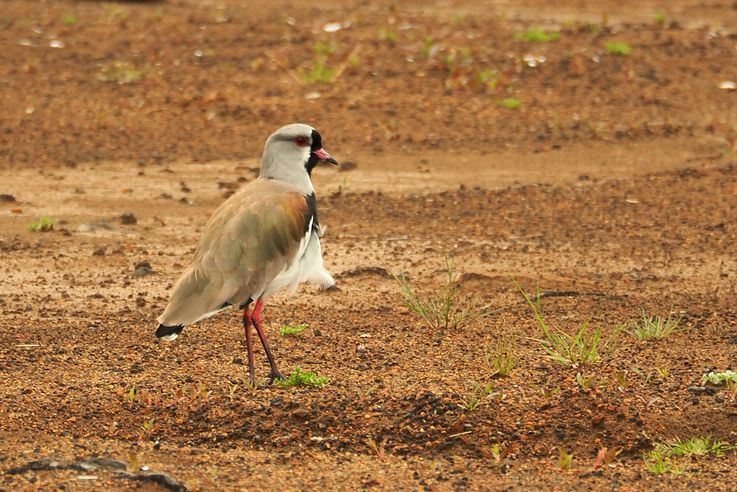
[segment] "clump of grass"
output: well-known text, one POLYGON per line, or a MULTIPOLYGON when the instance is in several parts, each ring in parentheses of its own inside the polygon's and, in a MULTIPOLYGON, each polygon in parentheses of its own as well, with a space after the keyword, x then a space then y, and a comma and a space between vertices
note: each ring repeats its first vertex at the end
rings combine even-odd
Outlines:
POLYGON ((332 83, 335 71, 329 66, 325 60, 320 58, 313 61, 313 62, 309 68, 303 72, 303 78, 308 84, 317 83, 332 83))
POLYGON ((502 99, 497 101, 497 105, 505 109, 511 110, 515 110, 521 108, 521 104, 520 100, 514 97, 502 99))
POLYGON ((573 458, 575 453, 568 453, 564 448, 560 447, 559 448, 558 466, 562 469, 568 469, 571 467, 573 458))
POLYGON ((653 16, 653 20, 656 24, 660 25, 664 25, 666 23, 667 19, 667 15, 665 12, 661 11, 659 12, 658 12, 653 16))
POLYGON ((309 371, 303 371, 297 366, 287 379, 275 379, 274 382, 277 386, 283 387, 306 386, 311 386, 324 387, 328 382, 328 378, 324 376, 320 376, 313 372, 309 371))
POLYGON ((641 340, 656 339, 664 338, 670 335, 679 328, 682 317, 676 318, 671 317, 665 318, 658 316, 647 316, 643 311, 642 319, 638 322, 631 322, 629 333, 641 340))
POLYGON ((549 327, 542 314, 542 304, 538 289, 535 302, 517 283, 517 287, 532 310, 536 320, 543 333, 543 339, 535 339, 542 346, 548 357, 560 364, 576 368, 588 363, 597 362, 600 358, 600 349, 604 349, 613 341, 616 334, 605 342, 602 342, 601 330, 597 328, 592 331, 588 330, 588 322, 583 323, 573 336, 561 330, 549 327))
POLYGON ((534 28, 526 31, 515 33, 514 38, 515 40, 529 42, 544 43, 556 41, 560 39, 560 33, 553 31, 548 31, 538 28, 534 28))
POLYGON ((64 25, 68 26, 72 26, 78 23, 78 19, 76 15, 72 13, 68 13, 63 16, 61 20, 64 25))
POLYGON ((128 62, 117 61, 103 68, 101 73, 98 77, 99 80, 106 82, 114 82, 121 85, 133 83, 137 82, 143 79, 145 75, 145 71, 128 62))
POLYGON ((492 377, 497 375, 502 376, 508 376, 517 364, 518 359, 516 343, 512 340, 503 340, 498 342, 495 346, 487 348, 484 355, 484 367, 490 372, 492 377))
POLYGON ((720 385, 737 384, 737 372, 730 370, 720 372, 716 372, 712 371, 702 377, 702 384, 708 383, 715 385, 720 385))
POLYGON ((305 330, 309 325, 302 323, 301 324, 289 325, 282 326, 279 331, 282 336, 296 336, 305 330))
POLYGON ((627 56, 631 54, 632 48, 627 43, 623 42, 609 42, 605 44, 605 48, 608 53, 619 56, 627 56))
POLYGON ((420 317, 426 325, 437 332, 438 336, 442 337, 447 330, 461 329, 485 314, 487 310, 486 306, 480 307, 476 306, 466 307, 462 306, 459 301, 458 289, 459 281, 451 258, 445 257, 445 282, 434 295, 424 296, 416 292, 407 279, 404 273, 393 276, 401 288, 404 298, 404 305, 413 313, 420 317))
POLYGON ((54 221, 50 217, 44 216, 33 222, 32 222, 29 227, 32 232, 46 232, 54 230, 54 221))
POLYGON ((470 412, 474 411, 484 404, 488 403, 490 397, 493 393, 494 385, 490 384, 483 385, 475 382, 471 390, 471 391, 466 394, 462 402, 458 404, 463 409, 470 412))
POLYGON ((494 69, 486 69, 478 72, 478 80, 480 84, 484 87, 489 90, 494 90, 498 84, 500 79, 500 75, 498 71, 494 69))
POLYGON ((694 437, 684 441, 679 438, 671 441, 656 443, 653 449, 645 453, 644 457, 647 470, 652 473, 658 475, 669 473, 677 475, 682 473, 682 467, 671 458, 676 457, 686 457, 693 458, 704 457, 710 455, 717 457, 721 457, 728 452, 735 450, 737 446, 721 441, 715 439, 711 436, 706 436, 702 437, 694 437))
POLYGON ((711 436, 705 436, 703 437, 694 437, 684 441, 679 438, 669 442, 661 443, 656 444, 656 448, 661 448, 664 452, 670 456, 682 456, 687 457, 712 455, 718 457, 737 448, 733 445, 715 439, 711 436))

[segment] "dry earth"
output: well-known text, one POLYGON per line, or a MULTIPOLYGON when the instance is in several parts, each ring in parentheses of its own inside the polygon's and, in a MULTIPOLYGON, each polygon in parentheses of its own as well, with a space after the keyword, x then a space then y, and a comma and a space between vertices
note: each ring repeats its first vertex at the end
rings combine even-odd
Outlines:
POLYGON ((92 2, 7 0, 0 11, 0 270, 0 490, 188 487, 192 490, 515 489, 731 490, 737 482, 737 454, 677 459, 683 473, 652 474, 643 455, 660 441, 709 435, 737 445, 737 392, 701 384, 703 374, 737 366, 737 308, 735 304, 737 213, 737 91, 719 88, 737 79, 737 7, 731 2, 539 1, 369 2, 92 2), (344 166, 315 170, 326 263, 338 280, 338 290, 275 296, 267 305, 268 335, 283 371, 300 367, 330 378, 324 388, 246 387, 239 313, 230 311, 189 328, 173 343, 158 342, 152 333, 173 282, 188 260, 207 217, 233 190, 257 176, 259 150, 270 131, 293 120, 311 123, 321 131, 326 147, 344 166), (446 255, 456 261, 461 302, 489 305, 486 315, 441 337, 408 311, 391 272, 404 271, 421 293, 442 290, 446 255), (600 361, 572 368, 550 360, 537 340, 543 334, 512 280, 529 291, 541 288, 544 319, 570 334, 586 322, 609 342, 600 361), (641 341, 617 328, 644 314, 680 318, 680 329, 665 339, 641 341), (483 361, 498 345, 513 341, 518 364, 508 376, 493 376, 483 361), (536 26, 559 34, 557 41, 529 42, 516 38, 536 26), (299 322, 310 326, 298 337, 280 336, 279 327, 299 322), (54 219, 52 232, 32 232, 29 225, 43 216, 54 219), (621 451, 609 464, 595 465, 597 454, 604 448, 621 451), (605 48, 611 42, 627 43, 632 53, 619 57, 605 48), (331 82, 308 81, 318 70, 333 70, 331 82), (570 467, 560 467, 560 453, 574 454, 570 467), (79 466, 90 457, 114 460, 79 466), (475 393, 482 405, 467 409, 475 393))

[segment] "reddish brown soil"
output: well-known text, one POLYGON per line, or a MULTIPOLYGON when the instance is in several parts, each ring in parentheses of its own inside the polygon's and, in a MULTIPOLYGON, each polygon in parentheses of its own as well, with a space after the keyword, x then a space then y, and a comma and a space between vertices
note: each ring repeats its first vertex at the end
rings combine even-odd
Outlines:
POLYGON ((641 454, 659 440, 707 435, 737 444, 737 395, 728 391, 694 393, 706 371, 734 369, 737 359, 737 310, 735 303, 737 212, 737 92, 719 89, 722 81, 737 81, 736 11, 730 2, 670 2, 664 26, 652 21, 661 6, 642 7, 639 2, 515 2, 402 3, 282 2, 246 6, 229 2, 4 2, 0 18, 0 196, 0 236, 0 489, 157 487, 116 477, 111 471, 46 470, 6 473, 33 460, 106 457, 171 475, 193 489, 542 489, 733 489, 737 479, 736 453, 683 461, 683 476, 649 474, 641 454), (325 388, 246 388, 239 314, 229 312, 188 328, 173 344, 154 339, 155 321, 209 214, 233 189, 255 177, 262 142, 277 126, 294 121, 312 122, 343 169, 316 169, 326 263, 338 280, 338 290, 275 296, 267 305, 268 333, 282 370, 300 367, 329 377, 325 388), (404 307, 399 287, 386 270, 404 271, 423 293, 442 288, 444 256, 452 253, 461 276, 461 299, 490 305, 491 313, 441 338, 404 307), (615 341, 600 362, 570 369, 548 359, 537 340, 542 334, 511 278, 526 288, 569 293, 542 299, 548 323, 570 333, 586 321, 615 341), (639 341, 616 327, 644 314, 682 316, 681 329, 664 340, 639 341), (314 42, 335 43, 327 65, 346 68, 334 83, 306 84, 301 75, 315 58, 314 42), (519 363, 508 377, 493 377, 483 365, 484 355, 502 340, 515 341, 519 363), (124 85, 98 79, 117 60, 145 70, 142 79, 124 85), (560 31, 560 41, 536 44, 515 40, 515 33, 535 25, 560 31), (477 384, 493 384, 493 393, 473 412, 462 407, 477 384), (623 449, 613 463, 594 470, 595 456, 603 447, 623 449), (29 224, 43 215, 55 219, 53 232, 30 232, 29 224), (310 327, 298 337, 280 337, 279 326, 302 322, 310 327), (633 48, 629 57, 606 53, 606 42, 625 41, 633 48), (478 82, 479 71, 495 69, 500 80, 494 89, 478 82), (570 470, 558 467, 559 449, 575 453, 570 470), (155 275, 133 276, 136 263, 149 261, 155 275), (496 100, 518 97, 520 109, 503 109, 496 100), (325 23, 351 21, 336 33, 323 32, 325 23), (545 56, 545 63, 530 68, 524 55, 545 56), (132 211, 138 223, 122 224, 120 215, 132 211), (490 449, 497 443, 505 456, 499 464, 490 449), (578 373, 592 383, 583 388, 578 373))

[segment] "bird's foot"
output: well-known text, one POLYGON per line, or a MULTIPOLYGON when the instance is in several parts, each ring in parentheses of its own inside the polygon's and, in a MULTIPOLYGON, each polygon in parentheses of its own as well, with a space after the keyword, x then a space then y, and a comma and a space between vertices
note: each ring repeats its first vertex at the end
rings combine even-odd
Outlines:
POLYGON ((269 377, 269 384, 273 384, 276 379, 284 380, 287 378, 278 370, 272 370, 269 377))

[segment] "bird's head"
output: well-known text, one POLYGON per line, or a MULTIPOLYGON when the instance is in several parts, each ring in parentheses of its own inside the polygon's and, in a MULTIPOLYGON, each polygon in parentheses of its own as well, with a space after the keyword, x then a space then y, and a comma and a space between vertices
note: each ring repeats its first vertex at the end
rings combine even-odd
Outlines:
POLYGON ((304 124, 290 124, 279 129, 267 139, 263 155, 260 175, 265 178, 284 180, 296 185, 301 185, 305 178, 309 180, 313 168, 321 162, 337 165, 337 161, 326 151, 322 147, 322 141, 320 133, 311 126, 304 124))

